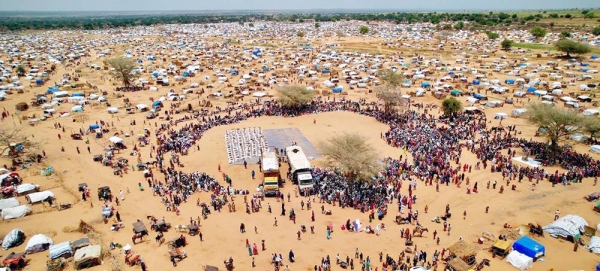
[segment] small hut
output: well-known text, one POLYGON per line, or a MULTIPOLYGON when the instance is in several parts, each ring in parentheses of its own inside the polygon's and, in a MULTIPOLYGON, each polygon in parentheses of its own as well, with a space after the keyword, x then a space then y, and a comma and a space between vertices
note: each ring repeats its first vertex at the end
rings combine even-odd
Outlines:
POLYGON ((453 271, 467 271, 471 270, 471 269, 468 264, 465 263, 462 259, 458 258, 453 258, 446 263, 447 267, 447 269, 449 269, 453 271))
POLYGON ((15 105, 16 110, 23 111, 24 111, 28 110, 29 106, 28 104, 24 102, 21 102, 15 105))
POLYGON ((449 253, 454 257, 460 259, 470 266, 476 264, 476 254, 478 253, 478 249, 475 247, 469 244, 464 241, 458 241, 448 248, 449 253))

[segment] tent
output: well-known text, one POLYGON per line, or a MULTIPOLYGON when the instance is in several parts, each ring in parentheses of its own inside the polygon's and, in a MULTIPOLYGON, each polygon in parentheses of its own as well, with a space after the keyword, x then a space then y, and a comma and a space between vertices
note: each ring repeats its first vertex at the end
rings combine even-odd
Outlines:
POLYGON ((545 247, 536 241, 526 236, 523 236, 513 244, 513 250, 523 254, 533 259, 540 257, 545 255, 545 247))
POLYGON ((256 92, 251 96, 256 97, 262 97, 266 96, 266 93, 262 92, 256 92))
POLYGON ((585 231, 585 226, 588 226, 588 224, 582 217, 575 215, 566 215, 553 222, 549 225, 543 228, 548 233, 553 236, 559 236, 564 238, 568 238, 570 237, 575 238, 579 238, 581 234, 585 231))
POLYGON ((593 145, 590 147, 590 151, 596 153, 600 154, 600 145, 593 145))
POLYGON ((9 248, 17 246, 23 243, 26 237, 25 236, 24 232, 17 228, 16 228, 8 232, 4 238, 2 243, 2 247, 4 250, 8 250, 9 248))
POLYGON ((124 141, 124 140, 116 136, 113 136, 109 138, 109 141, 113 143, 114 144, 123 143, 124 141))
POLYGON ((18 202, 17 198, 8 198, 6 199, 0 199, 0 210, 1 210, 18 206, 20 205, 19 200, 18 202))
POLYGON ((524 254, 520 253, 516 251, 513 251, 507 256, 506 261, 508 262, 518 269, 522 271, 532 268, 533 264, 533 259, 524 254))
POLYGON ((596 109, 586 109, 581 113, 585 116, 599 115, 600 114, 600 110, 596 109))
POLYGON ((14 207, 8 208, 2 210, 1 215, 4 220, 7 220, 16 218, 23 217, 30 213, 31 211, 30 207, 26 205, 22 205, 14 207))
POLYGON ((513 109, 511 112, 511 115, 515 117, 520 116, 527 112, 527 109, 521 108, 517 109, 513 109))
POLYGON ((513 79, 506 79, 505 82, 507 84, 515 84, 515 80, 513 79))
POLYGON ((593 253, 600 254, 600 237, 594 236, 592 236, 590 240, 588 245, 585 247, 593 253))
POLYGON ((138 110, 144 110, 148 108, 148 105, 144 104, 137 104, 136 107, 138 110))
POLYGON ((71 246, 71 244, 69 241, 67 241, 54 245, 50 245, 49 250, 49 256, 51 260, 53 260, 65 255, 70 256, 73 254, 71 246))
POLYGON ((505 113, 499 112, 495 114, 495 119, 506 119, 508 115, 505 113))
POLYGON ((341 93, 343 90, 343 86, 339 86, 334 88, 333 88, 332 92, 335 93, 341 93))
POLYGON ((83 107, 79 105, 75 106, 74 105, 71 109, 72 112, 83 112, 83 107))
POLYGON ((50 245, 54 244, 53 243, 52 239, 49 237, 45 235, 41 234, 37 234, 33 236, 32 236, 27 243, 25 251, 28 255, 29 254, 40 252, 48 249, 50 245))
POLYGON ((421 85, 421 87, 430 87, 431 85, 431 83, 427 82, 422 82, 421 85))
POLYGON ((46 200, 49 198, 53 198, 55 197, 53 193, 50 191, 44 191, 40 192, 33 193, 26 195, 26 197, 27 201, 31 204, 41 202, 46 200))
POLYGON ((101 254, 102 250, 100 245, 91 245, 82 248, 76 251, 74 255, 74 266, 76 270, 93 267, 101 264, 101 254))
POLYGON ((39 189, 39 185, 37 185, 29 183, 25 183, 17 186, 16 191, 18 195, 24 195, 33 192, 37 192, 39 189))
POLYGON ((89 125, 89 129, 92 130, 100 128, 101 127, 97 124, 91 124, 93 125, 89 125))
POLYGON ((462 95, 462 92, 458 90, 452 90, 450 94, 453 96, 457 96, 462 95))
POLYGON ((119 109, 115 107, 109 107, 111 108, 107 108, 107 112, 111 114, 115 114, 119 112, 119 109))

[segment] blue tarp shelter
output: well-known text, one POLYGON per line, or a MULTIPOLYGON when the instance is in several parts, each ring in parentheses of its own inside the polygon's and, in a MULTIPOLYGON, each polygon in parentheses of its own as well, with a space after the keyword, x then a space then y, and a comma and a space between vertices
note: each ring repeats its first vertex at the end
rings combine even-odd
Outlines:
POLYGON ((596 267, 595 271, 596 269, 596 271, 600 271, 600 262, 596 267))
POLYGON ((479 100, 480 100, 485 97, 484 95, 477 93, 476 93, 473 95, 474 97, 475 98, 479 100))
POLYGON ((582 63, 579 65, 586 67, 590 66, 589 65, 589 63, 582 63))
POLYGON ((511 84, 509 85, 515 84, 515 80, 513 79, 506 79, 505 82, 507 84, 511 84))
POLYGON ((328 73, 331 71, 328 69, 324 69, 320 72, 324 73, 328 73))
POLYGON ((55 93, 53 92, 57 92, 60 90, 57 88, 48 88, 47 93, 50 94, 55 93))
POLYGON ((237 70, 231 70, 230 69, 229 74, 235 76, 239 74, 239 71, 237 70))
POLYGON ((43 80, 41 79, 36 79, 36 83, 37 85, 41 85, 43 82, 43 80))
POLYGON ((526 236, 524 236, 520 238, 520 239, 513 243, 513 250, 517 251, 531 258, 535 259, 545 255, 545 247, 541 244, 534 240, 526 236))
POLYGON ((163 105, 162 104, 162 102, 160 101, 157 101, 153 102, 152 106, 155 107, 163 105))
POLYGON ((472 84, 475 85, 480 85, 480 81, 478 80, 473 80, 472 84))
POLYGON ((183 78, 184 77, 188 77, 189 76, 189 72, 185 71, 182 73, 183 78))
POLYGON ((421 85, 421 87, 430 87, 431 85, 431 83, 429 82, 422 82, 421 85))
POLYGON ((89 129, 91 130, 100 128, 101 127, 97 124, 91 124, 93 125, 89 125, 89 129))
POLYGON ((152 73, 153 77, 158 77, 159 75, 159 73, 158 72, 154 72, 152 73))
POLYGON ((453 71, 449 71, 448 73, 449 75, 453 75, 456 73, 453 71))
POLYGON ((84 94, 82 93, 72 93, 71 97, 84 97, 84 94))
POLYGON ((269 71, 269 68, 267 66, 263 66, 262 68, 264 72, 269 71))
POLYGON ((335 93, 341 93, 343 90, 343 86, 339 86, 334 88, 333 88, 332 92, 335 93))
POLYGON ((528 93, 534 93, 537 89, 533 87, 529 87, 527 90, 528 93))
POLYGON ((590 57, 590 58, 596 60, 594 59, 598 59, 598 55, 595 55, 595 54, 590 57))

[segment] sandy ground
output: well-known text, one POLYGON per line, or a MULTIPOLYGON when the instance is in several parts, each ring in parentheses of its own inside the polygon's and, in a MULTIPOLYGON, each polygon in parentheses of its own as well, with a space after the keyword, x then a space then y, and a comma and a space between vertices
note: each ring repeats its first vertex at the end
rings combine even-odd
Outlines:
MULTIPOLYGON (((34 214, 23 218, 0 222, 0 233, 5 233, 14 228, 20 228, 29 236, 39 233, 47 234, 57 243, 78 238, 84 235, 68 231, 82 220, 92 224, 101 234, 101 240, 105 245, 112 241, 123 245, 130 242, 132 223, 138 219, 150 224, 145 216, 163 217, 173 225, 188 224, 190 219, 202 213, 195 203, 197 198, 209 202, 209 193, 198 193, 180 207, 180 216, 165 211, 163 204, 148 190, 142 192, 137 189, 137 183, 144 180, 141 171, 131 171, 121 178, 113 175, 111 169, 93 161, 93 155, 102 153, 102 146, 107 145, 107 138, 97 139, 89 137, 90 143, 72 140, 69 134, 100 120, 115 124, 115 132, 130 131, 135 135, 146 126, 153 131, 158 118, 146 124, 144 112, 126 116, 123 110, 115 115, 107 115, 105 107, 86 107, 85 115, 90 118, 84 122, 73 122, 73 118, 52 118, 33 127, 21 124, 16 115, 3 121, 2 126, 16 125, 24 127, 25 132, 44 142, 43 148, 48 155, 43 164, 55 167, 57 175, 50 177, 36 176, 42 165, 35 165, 19 172, 27 182, 35 183, 55 193, 58 203, 75 202, 72 209, 60 211, 41 205, 33 205, 34 214), (97 187, 108 185, 116 196, 121 189, 126 192, 126 200, 117 207, 126 227, 118 232, 110 232, 110 226, 101 222, 100 203, 94 196, 87 203, 80 200, 77 184, 87 182, 93 194, 97 187), (64 133, 52 126, 57 121, 66 127, 64 133), (133 118, 138 123, 134 126, 128 125, 133 118), (76 153, 76 146, 81 150, 81 154, 76 153), (91 153, 86 150, 89 145, 91 153)), ((314 203, 316 222, 310 222, 310 211, 300 209, 300 198, 294 197, 293 186, 289 184, 283 189, 284 194, 292 193, 291 202, 286 202, 286 209, 294 208, 298 214, 296 224, 284 217, 279 216, 281 203, 270 197, 262 202, 263 209, 258 213, 246 214, 243 209, 243 198, 236 197, 237 213, 221 212, 212 214, 200 223, 204 241, 186 235, 189 244, 185 249, 189 256, 174 268, 169 261, 167 245, 154 242, 154 232, 141 243, 133 246, 134 251, 140 253, 150 270, 197 270, 202 265, 208 264, 223 268, 222 260, 231 256, 235 259, 236 270, 273 270, 270 260, 271 253, 282 253, 286 259, 290 248, 295 252, 297 261, 289 266, 291 270, 309 270, 328 254, 335 262, 336 253, 345 259, 346 255, 352 257, 357 248, 372 259, 373 266, 381 268, 378 258, 379 252, 395 257, 406 247, 398 232, 407 225, 398 225, 393 222, 396 205, 390 206, 391 213, 381 221, 372 221, 371 226, 384 222, 388 229, 379 236, 341 231, 340 226, 348 219, 359 219, 368 226, 368 214, 326 205, 334 213, 328 217, 320 213, 321 204, 314 203), (267 250, 255 255, 256 267, 252 269, 245 243, 246 239, 260 247, 261 240, 265 240, 267 250), (305 233, 299 241, 295 233, 301 225, 315 225, 315 234, 305 233), (326 224, 332 222, 335 229, 332 240, 326 240, 326 224), (243 234, 239 232, 239 223, 245 223, 248 231, 243 234), (268 203, 273 207, 273 215, 265 211, 268 203), (272 226, 276 216, 279 226, 272 226)), ((545 182, 532 192, 529 183, 518 184, 517 190, 499 194, 497 190, 485 189, 485 183, 489 180, 503 182, 500 174, 482 170, 475 170, 468 175, 472 182, 480 182, 480 194, 466 194, 466 187, 442 186, 439 192, 420 183, 415 193, 419 197, 415 207, 422 216, 421 223, 431 231, 414 239, 419 248, 427 251, 429 255, 451 245, 461 237, 479 248, 478 260, 492 258, 491 265, 483 270, 515 270, 509 263, 493 258, 488 251, 491 241, 479 246, 475 243, 484 230, 498 236, 502 231, 502 225, 507 222, 514 226, 531 222, 545 225, 551 222, 557 208, 564 214, 579 214, 595 227, 598 216, 583 196, 596 190, 589 178, 581 184, 552 187, 545 182), (445 205, 449 204, 454 215, 450 221, 452 228, 451 236, 442 231, 442 225, 429 221, 433 217, 443 214, 445 205), (433 229, 440 233, 441 243, 436 245, 432 236, 433 229), (429 205, 429 213, 424 213, 424 205, 429 205), (490 213, 485 213, 485 206, 490 206, 490 213), (462 216, 463 210, 467 212, 466 220, 462 216)), ((258 165, 240 166, 228 165, 223 134, 225 130, 244 127, 280 128, 297 127, 314 145, 334 134, 348 131, 363 134, 382 157, 398 157, 403 151, 389 146, 378 137, 388 128, 371 118, 345 112, 334 112, 293 118, 266 117, 249 120, 238 124, 218 127, 207 132, 199 144, 200 150, 192 149, 188 156, 182 157, 183 171, 203 171, 219 177, 218 164, 232 179, 235 187, 253 190, 259 185, 260 173, 255 181, 250 178, 250 170, 258 170, 258 165)), ((573 252, 573 244, 547 236, 537 240, 547 247, 547 255, 543 261, 535 262, 533 270, 592 270, 600 258, 580 248, 578 252, 573 252)), ((15 104, 21 101, 30 101, 31 93, 44 91, 46 87, 33 88, 28 93, 13 95, 0 105, 12 112, 15 104)), ((139 102, 150 103, 148 98, 163 95, 172 87, 160 87, 158 93, 144 92, 126 93, 134 105, 139 102)), ((523 138, 532 138, 536 129, 521 119, 508 118, 502 125, 516 124, 523 138)), ((29 270, 42 270, 49 253, 44 252, 27 256, 31 259, 29 270)), ((101 89, 112 90, 111 82, 100 80, 99 76, 103 71, 89 71, 85 78, 95 82, 101 89)), ((507 105, 502 108, 486 108, 486 113, 494 124, 493 115, 497 112, 509 113, 513 106, 507 105)), ((460 161, 475 165, 475 156, 464 151, 460 161)), ((374 101, 374 94, 364 94, 351 91, 350 98, 365 97, 374 101)), ((149 147, 141 147, 143 161, 150 161, 149 147)), ((429 95, 416 101, 427 103, 440 103, 429 95)), ((164 235, 170 240, 180 235, 174 228, 164 235)), ((106 258, 104 264, 90 270, 110 270, 110 264, 106 258)), ((109 95, 114 106, 122 107, 122 102, 109 95)), ((121 156, 128 158, 135 165, 135 158, 124 151, 121 156)), ((4 252, 24 251, 25 244, 4 252)), ((64 104, 56 111, 68 111, 72 105, 64 104)), ((54 82, 66 71, 60 66, 54 82)), ((130 136, 125 142, 131 147, 135 140, 130 136)), ((578 150, 587 152, 587 146, 575 145, 578 150)), ((139 267, 121 267, 125 270, 139 270, 139 267)), ((39 113, 39 109, 33 108, 25 113, 39 113)), ((191 103, 196 105, 198 98, 193 96, 191 103)), ((323 165, 323 161, 315 161, 315 165, 323 165)), ((178 91, 183 87, 175 86, 178 91)))

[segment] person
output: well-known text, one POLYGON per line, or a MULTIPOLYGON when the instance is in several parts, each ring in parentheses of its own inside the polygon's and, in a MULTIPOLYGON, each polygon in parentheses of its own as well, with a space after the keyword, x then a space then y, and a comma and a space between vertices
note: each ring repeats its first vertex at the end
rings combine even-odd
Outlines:
POLYGON ((293 249, 290 249, 289 256, 289 261, 292 263, 296 262, 295 261, 295 255, 293 251, 291 250, 293 249))
POLYGON ((200 233, 198 233, 200 241, 203 241, 203 236, 201 231, 198 232, 200 233))
POLYGON ((555 215, 554 219, 555 221, 559 219, 560 215, 560 211, 558 209, 555 211, 555 215))

